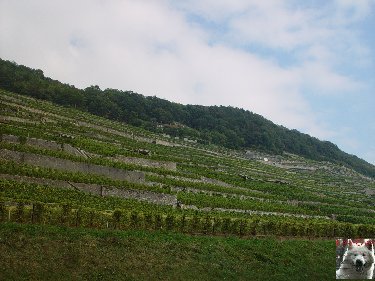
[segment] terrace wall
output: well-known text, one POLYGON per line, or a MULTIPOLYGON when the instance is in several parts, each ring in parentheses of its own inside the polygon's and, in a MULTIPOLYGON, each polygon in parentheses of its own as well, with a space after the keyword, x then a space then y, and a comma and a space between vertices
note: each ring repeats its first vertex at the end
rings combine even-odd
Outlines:
POLYGON ((0 149, 0 158, 7 160, 11 160, 20 163, 24 163, 37 166, 67 171, 72 172, 80 172, 89 174, 93 174, 105 176, 115 180, 124 180, 137 183, 144 182, 145 176, 143 172, 135 171, 126 171, 121 169, 93 164, 81 162, 77 162, 65 159, 23 152, 14 151, 5 149, 0 149))

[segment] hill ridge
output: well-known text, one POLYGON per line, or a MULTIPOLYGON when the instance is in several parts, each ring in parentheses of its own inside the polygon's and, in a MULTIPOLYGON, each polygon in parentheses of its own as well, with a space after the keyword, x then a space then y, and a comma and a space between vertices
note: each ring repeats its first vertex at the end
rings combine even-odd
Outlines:
POLYGON ((233 149, 254 149, 273 154, 293 153, 313 160, 328 161, 349 167, 367 176, 375 178, 375 166, 357 157, 344 152, 331 142, 319 140, 306 134, 277 125, 261 116, 243 109, 221 106, 182 105, 155 97, 148 97, 129 91, 121 91, 113 89, 102 90, 97 86, 92 86, 82 90, 45 77, 42 71, 33 69, 0 59, 0 88, 41 99, 52 101, 58 104, 80 109, 97 115, 131 124, 156 133, 164 134, 166 143, 170 138, 178 138, 206 144, 213 144, 233 149))

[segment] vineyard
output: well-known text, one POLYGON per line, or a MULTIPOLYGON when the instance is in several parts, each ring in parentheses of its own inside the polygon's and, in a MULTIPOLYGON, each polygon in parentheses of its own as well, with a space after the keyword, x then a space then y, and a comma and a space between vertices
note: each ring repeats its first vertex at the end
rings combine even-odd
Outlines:
POLYGON ((344 166, 324 161, 313 161, 293 154, 273 155, 258 151, 233 150, 184 138, 173 137, 165 133, 158 134, 120 122, 113 121, 71 108, 0 90, 0 260, 0 280, 265 280, 265 276, 271 280, 326 280, 334 277, 334 237, 375 237, 375 180, 344 166), (321 262, 315 262, 319 254, 321 262))
POLYGON ((308 237, 375 237, 374 179, 366 177, 348 168, 327 162, 308 160, 292 154, 268 155, 260 152, 232 150, 212 145, 204 145, 184 138, 174 138, 166 134, 160 135, 122 123, 109 120, 80 111, 8 92, 1 90, 0 117, 1 135, 0 152, 0 221, 11 222, 122 230, 136 229, 159 230, 206 235, 267 236, 308 237))

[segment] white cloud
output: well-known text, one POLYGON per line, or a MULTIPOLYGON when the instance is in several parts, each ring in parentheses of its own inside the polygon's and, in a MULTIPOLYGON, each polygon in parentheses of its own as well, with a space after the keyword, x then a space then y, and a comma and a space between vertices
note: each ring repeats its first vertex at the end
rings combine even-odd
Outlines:
POLYGON ((370 1, 338 1, 331 5, 324 5, 318 9, 306 9, 290 6, 287 1, 197 0, 182 1, 152 0, 73 1, 19 0, 19 1, 0 1, 0 57, 45 70, 46 75, 82 87, 97 84, 104 88, 108 87, 135 91, 147 95, 154 95, 182 103, 230 105, 244 108, 263 115, 277 123, 309 133, 321 138, 328 138, 336 135, 327 122, 323 122, 304 97, 301 89, 307 87, 312 90, 327 94, 346 92, 359 88, 360 83, 334 69, 344 60, 342 54, 354 54, 358 60, 366 61, 371 52, 357 40, 356 33, 346 27, 349 23, 367 15, 370 1), (297 62, 285 66, 280 65, 278 57, 260 55, 243 47, 252 44, 264 47, 268 52, 281 51, 297 62), (347 21, 342 15, 351 11, 354 17, 347 21), (201 23, 193 15, 203 18, 201 23))
POLYGON ((177 1, 169 0, 170 5, 176 7, 189 14, 197 15, 203 18, 207 21, 216 22, 220 22, 228 20, 237 15, 241 14, 259 1, 253 0, 244 1, 240 0, 207 0, 203 1, 199 0, 193 0, 177 1))
POLYGON ((374 4, 374 0, 335 0, 334 3, 338 10, 337 17, 336 19, 340 21, 341 23, 348 24, 352 23, 353 21, 357 21, 362 19, 366 17, 371 13, 371 9, 374 4))
POLYGON ((315 95, 335 95, 342 96, 347 93, 355 93, 355 91, 359 91, 363 86, 359 81, 355 81, 348 77, 336 72, 328 66, 323 63, 315 62, 310 62, 305 64, 300 67, 296 68, 296 76, 300 75, 301 86, 310 88, 315 95))
POLYGON ((303 47, 314 42, 324 40, 332 35, 332 31, 326 28, 322 28, 317 20, 317 14, 313 11, 295 10, 291 10, 284 6, 280 5, 270 6, 260 5, 254 9, 251 9, 241 17, 234 19, 231 23, 231 31, 238 34, 240 40, 246 40, 250 42, 255 42, 266 47, 275 48, 280 48, 288 50, 292 50, 299 47, 303 47))

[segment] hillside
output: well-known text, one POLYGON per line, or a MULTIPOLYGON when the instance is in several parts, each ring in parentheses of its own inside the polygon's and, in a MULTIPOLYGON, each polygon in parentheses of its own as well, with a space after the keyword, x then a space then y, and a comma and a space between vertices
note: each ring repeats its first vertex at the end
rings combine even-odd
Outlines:
POLYGON ((0 89, 0 256, 2 260, 0 277, 11 280, 109 280, 123 280, 125 275, 130 280, 197 280, 198 275, 204 280, 242 280, 252 273, 252 280, 264 280, 264 274, 277 280, 327 280, 334 275, 334 244, 325 240, 337 237, 375 237, 375 209, 374 202, 375 180, 343 166, 326 161, 311 160, 288 152, 278 156, 254 150, 243 151, 195 142, 186 138, 175 138, 71 108, 0 89), (313 261, 319 254, 325 257, 324 267, 313 261), (328 258, 332 260, 332 270, 327 270, 328 258), (308 270, 302 263, 310 264, 308 270), (302 248, 310 251, 297 252, 302 248), (275 255, 276 248, 282 251, 275 255), (57 273, 56 264, 60 265, 57 273))
POLYGON ((274 239, 249 239, 191 236, 175 233, 158 232, 148 233, 139 230, 117 231, 101 231, 27 225, 0 225, 0 237, 4 243, 0 243, 1 273, 2 280, 23 280, 28 281, 53 280, 143 280, 200 281, 211 280, 250 280, 254 281, 275 280, 283 281, 298 280, 334 280, 333 270, 334 266, 328 268, 327 264, 332 264, 334 245, 331 241, 306 241, 298 240, 282 241, 274 239), (299 250, 309 248, 309 254, 301 254, 299 250), (321 255, 319 264, 315 262, 317 253, 321 255), (273 253, 278 248, 278 254, 273 253))
POLYGON ((99 117, 73 109, 69 109, 1 90, 1 152, 2 196, 33 201, 64 201, 62 190, 68 194, 69 204, 77 204, 85 198, 89 201, 86 207, 121 208, 134 204, 140 208, 172 210, 176 215, 182 213, 195 214, 195 210, 200 209, 207 215, 225 212, 230 216, 243 216, 247 213, 258 214, 282 214, 288 217, 306 217, 334 225, 338 221, 374 223, 373 193, 375 181, 347 168, 330 163, 310 160, 291 154, 275 157, 257 152, 243 152, 220 147, 214 148, 187 140, 170 138, 128 125, 99 117), (45 189, 46 198, 40 198, 38 191, 44 188, 38 184, 55 186, 59 189, 45 189), (112 195, 133 199, 126 203, 114 201, 112 195), (85 191, 102 196, 100 203, 94 203, 98 198, 77 191, 85 191), (26 188, 34 191, 27 195, 22 191, 26 188), (337 221, 330 219, 334 213, 337 221))
POLYGON ((269 153, 281 155, 285 153, 292 153, 312 160, 327 161, 351 168, 367 176, 375 177, 375 167, 363 160, 342 151, 335 145, 326 141, 321 141, 306 134, 277 125, 257 114, 237 108, 217 106, 182 105, 154 97, 146 97, 130 91, 121 91, 113 89, 102 90, 95 85, 82 90, 76 88, 45 77, 41 70, 35 70, 6 61, 0 59, 0 88, 40 99, 51 101, 61 105, 77 108, 103 117, 133 125, 157 133, 163 133, 172 137, 187 138, 202 144, 212 144, 232 149, 254 149, 269 153))

